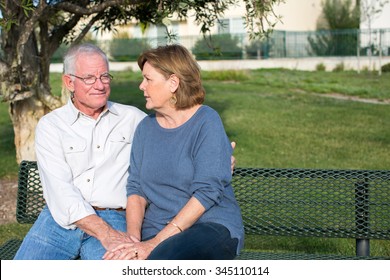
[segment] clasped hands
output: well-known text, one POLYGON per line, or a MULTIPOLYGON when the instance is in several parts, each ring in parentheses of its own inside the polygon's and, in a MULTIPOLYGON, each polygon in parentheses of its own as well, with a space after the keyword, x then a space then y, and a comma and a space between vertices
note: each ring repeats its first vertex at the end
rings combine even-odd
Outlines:
POLYGON ((145 260, 156 246, 153 241, 153 239, 146 241, 142 242, 133 236, 128 236, 127 240, 112 248, 107 250, 107 251, 103 256, 103 260, 145 260))

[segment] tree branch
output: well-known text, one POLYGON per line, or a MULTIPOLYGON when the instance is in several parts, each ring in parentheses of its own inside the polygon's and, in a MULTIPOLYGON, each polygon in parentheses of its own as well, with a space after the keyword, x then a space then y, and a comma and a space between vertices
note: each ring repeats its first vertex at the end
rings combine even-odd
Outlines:
POLYGON ((42 14, 47 6, 46 2, 41 0, 38 6, 34 11, 31 18, 26 22, 24 26, 23 31, 20 35, 17 45, 17 59, 15 62, 20 65, 22 64, 22 60, 24 53, 24 48, 26 43, 33 32, 36 24, 42 14))
POLYGON ((138 0, 108 0, 110 1, 105 1, 99 4, 97 4, 87 7, 83 7, 74 3, 65 2, 61 2, 54 5, 55 8, 61 10, 74 14, 79 15, 91 15, 97 13, 103 12, 106 9, 112 6, 117 6, 124 5, 122 6, 131 5, 135 5, 139 4, 144 3, 144 1, 138 0))
POLYGON ((88 32, 93 26, 95 22, 99 20, 103 15, 103 13, 99 13, 90 20, 87 25, 83 28, 81 33, 80 33, 74 41, 73 44, 78 44, 85 36, 88 32))

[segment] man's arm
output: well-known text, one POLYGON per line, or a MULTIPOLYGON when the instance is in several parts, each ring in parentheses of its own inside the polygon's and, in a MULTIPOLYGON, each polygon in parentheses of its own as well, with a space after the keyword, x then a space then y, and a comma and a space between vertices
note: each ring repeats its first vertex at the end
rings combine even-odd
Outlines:
POLYGON ((101 218, 96 215, 90 215, 75 222, 75 225, 80 229, 91 236, 95 237, 97 239, 102 243, 103 247, 107 250, 112 249, 121 243, 126 242, 130 242, 130 240, 125 233, 115 230, 101 218))

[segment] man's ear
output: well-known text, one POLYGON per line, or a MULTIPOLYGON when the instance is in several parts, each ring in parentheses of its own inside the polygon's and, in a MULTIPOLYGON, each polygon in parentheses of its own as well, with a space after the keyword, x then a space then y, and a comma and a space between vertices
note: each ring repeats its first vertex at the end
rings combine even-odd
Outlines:
POLYGON ((170 81, 170 90, 172 93, 176 92, 177 88, 179 87, 180 79, 174 74, 172 74, 169 79, 170 81))
POLYGON ((62 81, 64 86, 65 86, 68 91, 73 92, 74 90, 74 82, 70 76, 65 74, 63 74, 62 77, 62 81))

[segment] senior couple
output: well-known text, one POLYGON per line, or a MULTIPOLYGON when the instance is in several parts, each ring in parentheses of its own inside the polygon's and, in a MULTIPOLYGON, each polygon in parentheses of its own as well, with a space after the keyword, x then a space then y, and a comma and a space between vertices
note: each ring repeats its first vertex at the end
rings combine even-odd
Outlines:
POLYGON ((44 116, 36 127, 36 155, 45 199, 47 204, 28 233, 14 259, 122 259, 179 260, 234 259, 243 247, 244 232, 240 210, 234 196, 231 181, 234 166, 233 147, 225 133, 221 119, 215 110, 203 104, 205 97, 199 66, 188 50, 181 45, 168 45, 148 50, 140 55, 138 62, 143 78, 139 87, 145 97, 147 109, 153 112, 149 115, 134 107, 109 101, 110 85, 113 77, 109 72, 109 64, 105 53, 93 44, 82 44, 70 48, 64 57, 63 85, 71 92, 68 103, 44 116))

